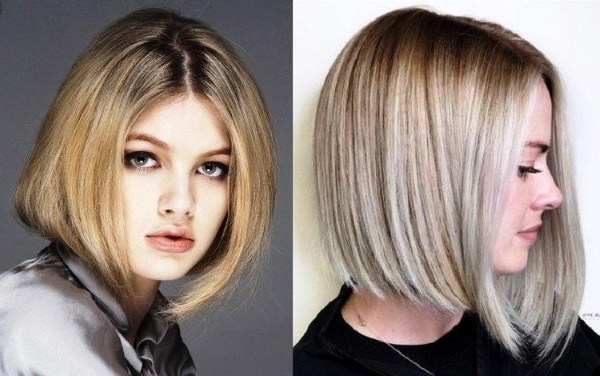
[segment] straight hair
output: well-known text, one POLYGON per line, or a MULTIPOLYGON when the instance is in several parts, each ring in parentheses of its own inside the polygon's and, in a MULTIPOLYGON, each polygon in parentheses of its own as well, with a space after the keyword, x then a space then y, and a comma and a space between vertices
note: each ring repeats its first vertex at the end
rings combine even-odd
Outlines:
POLYGON ((100 32, 73 65, 44 119, 35 145, 19 181, 15 196, 15 210, 21 222, 44 237, 64 243, 85 261, 123 303, 133 296, 133 277, 127 254, 121 180, 125 140, 131 126, 146 109, 171 98, 192 95, 210 102, 228 131, 232 147, 232 158, 229 181, 230 204, 225 222, 207 254, 191 272, 196 276, 182 296, 172 302, 165 312, 170 319, 182 318, 223 294, 262 254, 267 245, 275 191, 275 162, 270 122, 264 101, 253 77, 228 42, 206 24, 163 9, 141 9, 119 19, 100 32), (262 168, 251 168, 259 163, 262 168))
POLYGON ((541 52, 517 35, 496 24, 463 17, 440 15, 420 8, 395 10, 376 19, 352 38, 337 57, 324 82, 317 109, 314 139, 317 189, 324 249, 338 276, 357 290, 383 297, 397 293, 417 304, 428 304, 444 310, 470 310, 476 312, 491 335, 514 356, 521 359, 525 345, 535 347, 540 362, 564 351, 574 333, 583 291, 585 266, 568 136, 564 123, 561 85, 555 68, 541 52), (521 274, 500 276, 493 272, 492 251, 510 180, 514 178, 525 140, 528 119, 540 79, 546 84, 552 99, 552 138, 547 164, 565 198, 560 208, 545 212, 538 242, 531 248, 527 268, 521 274))

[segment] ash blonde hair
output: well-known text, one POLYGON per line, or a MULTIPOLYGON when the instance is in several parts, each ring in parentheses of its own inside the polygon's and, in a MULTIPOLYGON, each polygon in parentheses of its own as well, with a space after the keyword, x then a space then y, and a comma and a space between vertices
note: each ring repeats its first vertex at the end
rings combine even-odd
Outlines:
POLYGON ((439 15, 426 10, 413 8, 388 12, 365 27, 345 46, 329 71, 320 96, 315 123, 315 155, 320 214, 326 252, 338 275, 357 290, 378 295, 399 294, 418 304, 430 304, 445 310, 467 309, 477 312, 490 334, 518 358, 524 346, 535 346, 540 361, 564 350, 575 330, 584 282, 584 258, 567 135, 562 116, 562 96, 558 74, 541 52, 517 35, 495 24, 462 17, 439 15), (526 271, 518 275, 500 276, 493 274, 492 251, 509 181, 514 177, 525 140, 528 114, 534 103, 536 86, 542 78, 552 95, 552 140, 548 158, 549 168, 565 198, 560 208, 544 213, 544 226, 530 255, 526 271))
POLYGON ((63 242, 88 263, 114 292, 122 302, 132 296, 132 274, 125 249, 124 214, 121 195, 123 156, 126 135, 138 116, 153 105, 177 96, 195 95, 210 102, 227 128, 232 146, 232 160, 229 179, 230 205, 227 218, 211 249, 195 269, 197 276, 185 295, 173 302, 167 311, 173 319, 183 317, 220 295, 254 262, 266 245, 273 208, 275 179, 273 141, 266 107, 254 79, 228 42, 205 24, 162 9, 143 9, 129 14, 110 25, 95 38, 74 64, 45 117, 33 151, 19 181, 15 198, 15 208, 22 222, 45 237, 63 242))

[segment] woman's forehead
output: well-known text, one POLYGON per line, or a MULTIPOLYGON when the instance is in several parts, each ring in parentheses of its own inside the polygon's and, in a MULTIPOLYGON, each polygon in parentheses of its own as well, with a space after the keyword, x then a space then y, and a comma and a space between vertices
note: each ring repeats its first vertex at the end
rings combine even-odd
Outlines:
POLYGON ((527 125, 528 129, 525 142, 525 149, 531 149, 544 152, 547 151, 547 147, 550 143, 552 134, 552 102, 549 91, 547 87, 542 80, 540 80, 535 91, 534 105, 528 117, 527 125))
POLYGON ((230 144, 229 136, 226 128, 219 119, 214 108, 207 100, 198 98, 194 96, 186 96, 165 101, 151 107, 144 112, 131 127, 127 139, 150 140, 157 139, 156 145, 168 150, 189 146, 191 148, 228 148, 230 144))

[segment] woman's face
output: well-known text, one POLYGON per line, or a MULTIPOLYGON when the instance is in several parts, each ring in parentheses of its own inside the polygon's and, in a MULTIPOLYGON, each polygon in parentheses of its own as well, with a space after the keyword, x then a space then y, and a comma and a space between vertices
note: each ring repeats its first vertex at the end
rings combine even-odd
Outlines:
POLYGON ((527 263, 529 247, 535 242, 539 229, 542 224, 541 216, 544 211, 557 208, 562 202, 562 195, 555 183, 547 165, 547 152, 552 136, 552 107, 550 95, 544 83, 540 81, 538 85, 534 107, 528 118, 528 129, 518 171, 509 186, 508 200, 502 215, 497 239, 494 246, 493 259, 494 271, 499 274, 508 274, 520 272, 524 269, 527 263))
POLYGON ((124 154, 123 183, 123 192, 129 260, 136 277, 154 281, 172 280, 183 276, 203 257, 213 241, 228 211, 228 170, 230 162, 230 142, 227 131, 208 102, 191 95, 168 100, 146 110, 133 125, 127 137, 124 154))

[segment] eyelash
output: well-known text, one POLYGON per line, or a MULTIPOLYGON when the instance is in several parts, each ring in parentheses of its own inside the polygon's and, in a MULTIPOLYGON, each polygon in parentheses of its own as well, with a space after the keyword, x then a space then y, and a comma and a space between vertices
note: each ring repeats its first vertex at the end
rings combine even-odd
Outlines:
MULTIPOLYGON (((130 169, 142 172, 149 172, 159 167, 158 158, 152 153, 141 151, 124 154, 124 165, 130 169), (147 158, 152 160, 156 163, 155 165, 146 167, 137 165, 134 161, 137 158, 147 158)), ((219 180, 224 180, 228 175, 230 167, 220 162, 208 161, 199 166, 197 170, 197 173, 210 179, 219 180), (200 172, 203 168, 209 166, 210 166, 221 171, 216 175, 212 175, 204 172, 200 172)))
POLYGON ((524 179, 526 178, 528 174, 536 174, 541 172, 543 171, 530 166, 518 166, 518 175, 519 177, 524 179))

